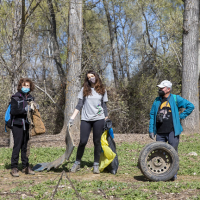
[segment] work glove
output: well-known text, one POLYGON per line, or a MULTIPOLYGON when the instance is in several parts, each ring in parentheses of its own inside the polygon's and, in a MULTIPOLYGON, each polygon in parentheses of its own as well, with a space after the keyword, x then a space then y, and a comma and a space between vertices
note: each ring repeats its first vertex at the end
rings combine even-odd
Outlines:
POLYGON ((28 109, 30 113, 31 109, 31 106, 26 105, 28 106, 25 107, 25 111, 28 112, 28 109))
POLYGON ((73 125, 74 119, 70 119, 68 123, 70 127, 73 125))
POLYGON ((154 134, 154 133, 149 133, 149 136, 153 141, 155 137, 154 134))

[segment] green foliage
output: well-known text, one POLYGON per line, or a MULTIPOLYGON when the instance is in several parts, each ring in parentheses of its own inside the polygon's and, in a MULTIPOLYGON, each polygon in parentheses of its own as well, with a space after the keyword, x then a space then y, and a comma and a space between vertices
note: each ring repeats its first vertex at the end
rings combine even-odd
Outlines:
POLYGON ((114 129, 114 132, 119 133, 125 133, 129 131, 129 127, 130 121, 132 121, 129 117, 129 108, 127 100, 128 96, 127 94, 127 90, 125 87, 121 87, 121 88, 117 90, 115 88, 109 87, 111 88, 107 88, 108 92, 109 101, 108 102, 108 115, 109 117, 112 121, 114 129))
POLYGON ((181 142, 179 146, 180 162, 180 169, 179 173, 182 175, 200 175, 200 166, 197 164, 193 164, 195 163, 199 163, 200 161, 200 156, 199 158, 200 152, 200 148, 199 143, 200 141, 199 134, 195 134, 189 137, 187 136, 181 136, 181 140, 183 140, 183 142, 181 142), (195 152, 199 155, 197 156, 191 156, 187 155, 191 152, 195 152))
MULTIPOLYGON (((178 55, 181 63, 181 57, 183 17, 183 0, 146 0, 128 0, 124 1, 118 0, 107 0, 109 10, 111 17, 111 22, 114 33, 114 39, 116 55, 116 64, 120 85, 118 88, 108 87, 110 117, 114 125, 115 131, 119 133, 130 132, 135 132, 146 133, 148 128, 149 113, 152 103, 156 96, 156 85, 161 81, 165 79, 171 80, 173 84, 173 93, 180 94, 181 90, 181 82, 182 70, 177 58, 178 55), (127 69, 130 73, 130 79, 127 79, 127 69)), ((42 1, 26 21, 26 25, 22 43, 23 48, 22 56, 22 60, 26 60, 18 76, 27 76, 31 78, 43 89, 45 79, 47 91, 57 103, 57 108, 41 91, 37 90, 34 94, 38 103, 40 104, 40 111, 48 134, 55 134, 60 132, 62 128, 64 119, 63 112, 65 105, 64 86, 60 84, 60 78, 54 61, 51 30, 52 26, 50 22, 51 18, 47 1, 42 1)), ((96 70, 107 85, 113 81, 112 73, 112 63, 111 44, 107 18, 102 1, 96 1, 88 0, 83 2, 82 72, 81 79, 84 77, 85 71, 92 68, 96 70)), ((0 9, 1 24, 0 25, 0 53, 9 67, 12 67, 10 47, 12 42, 15 1, 2 1, 0 9)), ((66 73, 67 69, 68 39, 68 21, 69 1, 52 0, 56 22, 56 31, 62 66, 66 73)), ((0 97, 3 103, 0 107, 0 112, 4 115, 9 99, 5 99, 11 88, 11 77, 7 76, 10 72, 2 65, 0 72, 5 78, 6 82, 5 89, 0 88, 0 94, 7 94, 0 97)), ((37 1, 26 1, 26 18, 30 12, 37 5, 37 1)), ((3 118, 0 127, 3 133, 4 125, 3 118)))
POLYGON ((133 132, 147 133, 148 131, 149 117, 150 110, 154 100, 157 95, 157 89, 156 87, 157 83, 157 79, 152 77, 145 76, 144 74, 136 74, 131 80, 129 84, 129 90, 130 94, 129 99, 129 105, 130 109, 129 116, 131 119, 131 125, 130 130, 131 128, 133 132))

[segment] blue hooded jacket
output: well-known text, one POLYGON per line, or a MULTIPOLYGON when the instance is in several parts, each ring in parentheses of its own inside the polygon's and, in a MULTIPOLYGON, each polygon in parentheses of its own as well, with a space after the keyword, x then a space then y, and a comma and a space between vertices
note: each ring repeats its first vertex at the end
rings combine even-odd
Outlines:
MULTIPOLYGON (((169 103, 171 107, 173 123, 174 127, 175 135, 176 136, 180 135, 183 130, 182 125, 181 127, 180 119, 184 119, 189 115, 190 115, 193 110, 194 110, 194 106, 192 103, 178 95, 176 95, 170 94, 169 103), (179 116, 179 108, 185 108, 185 109, 179 116)), ((151 109, 150 114, 149 133, 154 133, 155 136, 157 131, 156 128, 156 118, 158 110, 161 104, 162 98, 163 97, 157 97, 154 102, 151 109)))

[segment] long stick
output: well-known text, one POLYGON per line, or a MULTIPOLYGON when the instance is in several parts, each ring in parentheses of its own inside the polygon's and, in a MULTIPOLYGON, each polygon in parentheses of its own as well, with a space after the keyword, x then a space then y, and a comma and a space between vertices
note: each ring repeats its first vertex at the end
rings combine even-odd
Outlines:
POLYGON ((56 104, 56 103, 50 95, 44 90, 37 85, 35 84, 36 87, 42 91, 47 94, 47 96, 51 99, 54 104, 56 104))
POLYGON ((46 93, 46 94, 52 101, 59 110, 63 112, 61 113, 64 113, 64 110, 58 106, 51 96, 44 90, 37 85, 35 84, 36 87, 43 92, 46 93))
POLYGON ((82 199, 80 195, 74 186, 72 182, 69 177, 68 177, 66 172, 64 171, 62 172, 65 172, 65 175, 68 180, 69 181, 77 196, 78 198, 79 196, 80 200, 82 200, 82 199))
POLYGON ((56 193, 61 180, 62 180, 62 178, 64 171, 63 171, 59 180, 53 193, 51 200, 53 200, 56 193))

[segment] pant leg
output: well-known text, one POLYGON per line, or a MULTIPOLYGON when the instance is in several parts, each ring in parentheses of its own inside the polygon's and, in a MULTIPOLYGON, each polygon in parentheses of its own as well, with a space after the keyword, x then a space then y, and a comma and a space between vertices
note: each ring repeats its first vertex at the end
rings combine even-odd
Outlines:
POLYGON ((26 131, 24 131, 24 137, 21 148, 21 156, 22 164, 23 168, 25 168, 29 166, 29 162, 27 154, 27 145, 29 138, 29 134, 28 136, 29 132, 29 129, 28 128, 30 127, 26 126, 26 131))
POLYGON ((85 148, 86 144, 87 144, 90 133, 91 132, 92 122, 88 121, 83 121, 82 119, 80 129, 80 141, 77 152, 76 161, 81 161, 81 159, 83 155, 85 148))
POLYGON ((105 120, 103 119, 101 120, 95 121, 93 125, 93 135, 94 151, 94 162, 100 163, 99 162, 101 150, 101 144, 100 142, 101 138, 101 134, 102 136, 105 120))
POLYGON ((11 168, 18 168, 19 153, 23 142, 24 137, 23 136, 23 126, 21 125, 17 126, 19 125, 14 125, 12 131, 13 135, 14 143, 12 154, 11 161, 11 168))
POLYGON ((168 142, 170 145, 174 147, 174 149, 178 152, 179 137, 179 135, 177 136, 176 137, 174 131, 173 131, 169 133, 168 142))
POLYGON ((167 142, 167 138, 168 134, 156 134, 156 141, 167 142))

